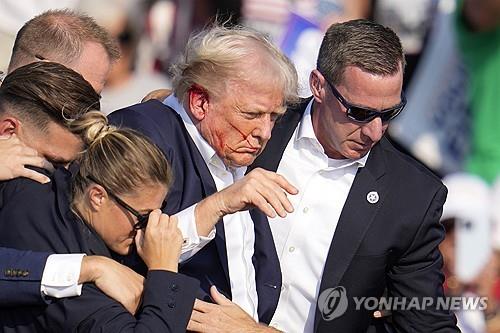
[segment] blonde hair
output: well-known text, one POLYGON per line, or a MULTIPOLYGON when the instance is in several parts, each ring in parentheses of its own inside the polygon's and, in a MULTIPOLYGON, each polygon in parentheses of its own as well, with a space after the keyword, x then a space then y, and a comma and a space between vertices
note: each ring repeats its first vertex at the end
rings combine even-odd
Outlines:
POLYGON ((163 184, 168 188, 172 182, 172 174, 170 165, 159 148, 143 135, 131 129, 119 128, 108 124, 106 116, 98 111, 91 111, 71 123, 70 128, 74 134, 79 135, 87 147, 78 159, 80 168, 73 181, 73 196, 74 200, 82 197, 86 189, 91 182, 88 178, 90 176, 116 195, 133 193, 140 187, 158 184, 163 184))
POLYGON ((288 58, 263 34, 246 27, 237 26, 229 28, 215 24, 214 26, 191 37, 187 44, 183 55, 170 69, 173 76, 173 88, 175 96, 184 101, 190 88, 194 85, 199 85, 215 96, 220 96, 226 93, 228 84, 231 80, 258 85, 260 83, 250 82, 248 72, 262 74, 257 77, 268 77, 269 72, 273 74, 273 84, 280 86, 283 92, 283 106, 295 103, 298 99, 298 80, 295 68, 288 58), (254 66, 250 68, 248 62, 253 60, 258 62, 259 66, 254 66))

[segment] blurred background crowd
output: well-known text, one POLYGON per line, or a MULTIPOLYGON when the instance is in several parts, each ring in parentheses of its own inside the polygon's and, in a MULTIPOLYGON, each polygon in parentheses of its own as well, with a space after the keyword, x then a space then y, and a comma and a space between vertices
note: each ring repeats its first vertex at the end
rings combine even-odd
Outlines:
POLYGON ((170 87, 169 64, 179 55, 191 33, 200 30, 216 18, 229 24, 243 24, 268 33, 272 38, 294 62, 299 73, 302 97, 309 96, 308 78, 315 61, 324 32, 331 23, 358 18, 367 18, 391 27, 401 38, 407 57, 404 88, 408 101, 406 109, 391 125, 389 135, 398 146, 421 161, 440 176, 449 189, 448 200, 444 207, 443 222, 447 236, 441 247, 445 260, 445 288, 449 295, 481 295, 489 298, 487 311, 464 311, 457 314, 463 332, 500 332, 500 98, 500 0, 122 0, 0 0, 0 70, 5 72, 16 33, 27 20, 48 9, 69 8, 88 14, 118 39, 121 50, 121 59, 114 67, 102 95, 102 110, 106 113, 139 102, 151 90, 170 87))

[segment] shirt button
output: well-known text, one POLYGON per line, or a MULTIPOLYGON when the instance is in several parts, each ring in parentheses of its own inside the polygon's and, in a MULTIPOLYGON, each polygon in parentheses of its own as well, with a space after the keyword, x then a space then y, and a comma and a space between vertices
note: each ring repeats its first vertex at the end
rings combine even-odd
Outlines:
POLYGON ((171 301, 172 302, 168 302, 168 307, 173 309, 173 307, 174 309, 176 305, 175 302, 171 301))
POLYGON ((303 209, 303 213, 306 214, 309 210, 309 208, 308 207, 304 207, 303 209))
POLYGON ((290 246, 289 248, 289 252, 291 253, 295 251, 295 247, 294 246, 290 246))
POLYGON ((171 291, 176 292, 179 290, 179 286, 176 284, 172 284, 170 287, 171 291))

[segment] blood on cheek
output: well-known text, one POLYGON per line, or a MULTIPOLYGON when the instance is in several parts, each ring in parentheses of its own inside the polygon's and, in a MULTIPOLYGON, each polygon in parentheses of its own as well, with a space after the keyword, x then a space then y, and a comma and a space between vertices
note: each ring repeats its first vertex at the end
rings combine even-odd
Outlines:
POLYGON ((216 128, 213 133, 214 141, 214 148, 218 151, 222 151, 226 148, 232 152, 236 152, 242 141, 245 141, 249 148, 257 148, 249 141, 252 131, 247 134, 239 128, 228 121, 225 121, 226 125, 223 127, 216 128))
POLYGON ((230 123, 229 124, 234 130, 238 132, 242 139, 242 141, 246 141, 251 148, 257 148, 252 145, 252 144, 248 139, 250 136, 251 132, 250 132, 247 134, 246 134, 237 127, 230 123))
POLYGON ((250 148, 255 148, 253 144, 249 141, 250 133, 246 134, 240 129, 228 121, 227 124, 230 128, 226 127, 225 131, 221 129, 216 129, 214 132, 215 143, 215 147, 218 151, 222 151, 225 147, 232 152, 237 152, 237 147, 241 141, 245 141, 250 148), (230 138, 232 133, 236 136, 235 140, 231 142, 237 141, 234 145, 230 143, 227 143, 229 136, 230 138), (238 137, 242 139, 238 140, 238 137))

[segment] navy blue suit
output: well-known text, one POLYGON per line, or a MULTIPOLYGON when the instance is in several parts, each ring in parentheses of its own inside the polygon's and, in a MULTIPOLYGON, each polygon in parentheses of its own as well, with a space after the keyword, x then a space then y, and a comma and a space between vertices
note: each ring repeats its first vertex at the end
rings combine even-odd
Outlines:
MULTIPOLYGON (((149 271, 145 283, 142 303, 136 318, 132 315, 119 303, 108 297, 92 284, 84 284, 81 296, 55 300, 46 306, 20 307, 0 308, 0 327, 2 332, 38 332, 42 331, 63 332, 184 332, 191 313, 198 284, 196 280, 183 275, 165 271, 149 271)), ((73 213, 70 208, 70 186, 71 172, 59 167, 55 172, 50 183, 40 184, 28 179, 21 178, 0 184, 0 191, 4 198, 3 208, 0 212, 0 246, 16 247, 20 249, 61 253, 82 253, 111 257, 111 253, 97 233, 73 213)))
MULTIPOLYGON (((41 297, 41 279, 49 253, 41 252, 25 251, 8 248, 0 247, 0 306, 25 305, 38 305, 45 304, 45 300, 41 297)), ((0 191, 0 211, 2 210, 4 201, 9 199, 4 197, 3 192, 0 191)), ((0 182, 1 186, 5 182, 0 182)))
MULTIPOLYGON (((200 201, 204 198, 216 192, 216 186, 207 166, 185 127, 181 118, 175 111, 156 100, 135 105, 112 113, 109 118, 113 124, 131 128, 143 133, 159 146, 173 167, 174 175, 174 183, 168 195, 164 212, 168 214, 174 214, 200 201)), ((281 273, 271 232, 265 216, 257 210, 250 211, 254 224, 256 237, 253 261, 256 272, 256 277, 258 300, 258 312, 260 321, 268 323, 272 317, 277 305, 281 283, 281 273)), ((180 272, 196 278, 200 281, 202 289, 198 297, 208 301, 209 286, 214 285, 227 296, 231 297, 224 229, 223 223, 219 222, 216 226, 216 238, 208 244, 189 260, 181 265, 180 272)))
POLYGON ((47 258, 49 253, 40 252, 24 251, 0 247, 0 306, 29 305, 46 304, 41 295, 41 288, 40 283, 47 258))

